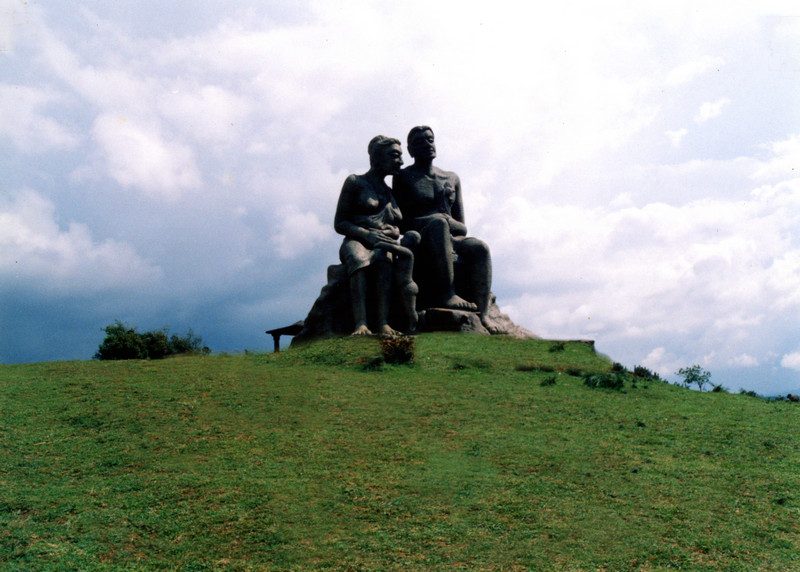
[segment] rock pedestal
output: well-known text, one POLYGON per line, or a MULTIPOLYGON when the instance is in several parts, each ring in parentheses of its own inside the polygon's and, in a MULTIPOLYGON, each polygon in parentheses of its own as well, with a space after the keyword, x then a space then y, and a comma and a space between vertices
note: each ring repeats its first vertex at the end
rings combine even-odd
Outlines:
MULTIPOLYGON (((327 272, 327 283, 323 288, 305 320, 303 330, 293 338, 292 344, 301 343, 315 339, 346 336, 351 334, 354 328, 348 278, 344 265, 329 265, 327 272)), ((489 331, 482 325, 478 313, 469 311, 440 308, 429 308, 419 311, 418 332, 449 331, 469 332, 490 335, 489 331)), ((488 317, 499 327, 499 334, 525 339, 535 339, 539 337, 526 329, 514 324, 508 316, 502 313, 492 296, 488 317)), ((406 325, 402 313, 395 311, 390 313, 389 322, 393 328, 404 331, 406 325)), ((391 308, 397 309, 402 307, 399 300, 392 300, 391 308)), ((375 291, 371 287, 367 291, 375 291)))

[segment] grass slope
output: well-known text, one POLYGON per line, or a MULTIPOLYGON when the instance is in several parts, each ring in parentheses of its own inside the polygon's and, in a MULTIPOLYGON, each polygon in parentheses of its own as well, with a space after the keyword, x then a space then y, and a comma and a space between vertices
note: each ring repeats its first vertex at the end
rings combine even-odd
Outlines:
POLYGON ((373 359, 379 352, 376 339, 336 339, 277 354, 177 358, 160 361, 68 362, 0 366, 0 562, 3 570, 520 570, 800 569, 800 507, 798 445, 800 410, 796 405, 721 393, 698 393, 661 382, 627 384, 622 392, 585 387, 577 372, 609 372, 612 364, 583 343, 567 343, 561 352, 552 342, 439 334, 419 336, 414 365, 381 366, 373 359))

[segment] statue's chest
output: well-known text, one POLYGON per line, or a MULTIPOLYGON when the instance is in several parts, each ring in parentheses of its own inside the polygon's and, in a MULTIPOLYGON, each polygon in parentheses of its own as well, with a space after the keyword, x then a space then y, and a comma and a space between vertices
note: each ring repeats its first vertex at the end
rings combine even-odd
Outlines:
POLYGON ((414 198, 417 202, 425 204, 431 204, 435 202, 438 195, 441 194, 441 185, 436 177, 431 177, 423 176, 414 181, 413 188, 415 197, 414 198))
POLYGON ((359 215, 376 216, 381 219, 384 223, 392 223, 401 218, 400 212, 396 204, 392 199, 391 192, 387 187, 385 190, 380 190, 368 185, 363 185, 360 191, 356 205, 355 212, 359 215))
POLYGON ((379 200, 376 195, 371 196, 367 196, 361 195, 358 206, 358 210, 363 213, 371 213, 377 211, 381 205, 379 200))
POLYGON ((362 213, 371 213, 375 212, 384 206, 388 201, 388 193, 380 193, 370 186, 362 185, 358 194, 357 203, 357 209, 362 213))

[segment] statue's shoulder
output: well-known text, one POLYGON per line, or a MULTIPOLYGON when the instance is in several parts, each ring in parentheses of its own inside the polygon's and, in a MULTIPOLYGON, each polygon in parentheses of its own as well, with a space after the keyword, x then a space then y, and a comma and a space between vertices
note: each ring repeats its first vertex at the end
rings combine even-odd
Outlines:
POLYGON ((414 183, 420 175, 410 167, 399 169, 398 173, 393 176, 392 181, 392 188, 395 195, 407 193, 410 189, 414 187, 414 183))
POLYGON ((393 176, 393 180, 398 180, 404 182, 414 179, 417 174, 415 170, 410 166, 409 167, 401 168, 396 175, 393 176))
POLYGON ((436 178, 442 180, 449 181, 453 183, 460 182, 458 175, 454 172, 444 170, 434 166, 433 171, 436 178))
POLYGON ((355 174, 349 174, 346 178, 343 184, 343 190, 354 190, 360 188, 364 183, 364 176, 355 174))

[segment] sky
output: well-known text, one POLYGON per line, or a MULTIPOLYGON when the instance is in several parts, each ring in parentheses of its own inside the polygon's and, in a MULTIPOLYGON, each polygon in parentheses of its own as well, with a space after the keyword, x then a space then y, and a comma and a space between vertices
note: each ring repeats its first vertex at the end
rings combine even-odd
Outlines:
POLYGON ((529 4, 507 1, 308 1, 0 1, 0 364, 91 358, 102 340, 104 327, 119 320, 142 331, 164 328, 181 335, 191 328, 215 352, 270 351, 273 341, 263 332, 304 318, 326 280, 326 266, 338 263, 339 236, 333 230, 334 209, 345 177, 368 170, 367 142, 378 133, 404 140, 412 125, 430 124, 437 137, 437 166, 460 174, 469 234, 484 240, 491 248, 497 304, 516 323, 548 339, 595 339, 597 350, 630 368, 640 364, 673 381, 679 368, 697 364, 711 372, 711 383, 771 395, 800 392, 800 11, 789 2, 573 2, 529 4))

